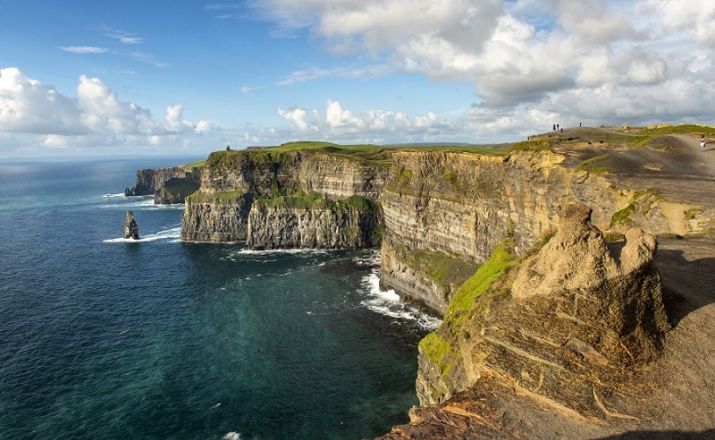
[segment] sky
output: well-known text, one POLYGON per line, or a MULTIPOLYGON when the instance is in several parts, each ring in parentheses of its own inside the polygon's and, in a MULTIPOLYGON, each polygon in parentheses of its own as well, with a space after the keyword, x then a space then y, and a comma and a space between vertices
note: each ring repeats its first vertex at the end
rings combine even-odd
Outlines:
POLYGON ((348 143, 462 142, 491 143, 514 141, 550 129, 555 122, 564 126, 688 122, 714 124, 715 104, 715 0, 411 0, 75 1, 0 0, 0 157, 203 154, 230 145, 236 148, 311 139, 348 143))

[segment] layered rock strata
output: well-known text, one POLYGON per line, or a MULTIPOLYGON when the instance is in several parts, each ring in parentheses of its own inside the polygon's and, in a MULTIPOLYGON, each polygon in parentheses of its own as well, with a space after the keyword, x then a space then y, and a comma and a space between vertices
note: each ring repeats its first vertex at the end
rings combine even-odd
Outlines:
POLYGON ((338 154, 306 151, 267 152, 263 151, 231 151, 211 154, 202 172, 200 191, 186 199, 186 207, 182 221, 182 239, 189 241, 244 241, 248 247, 261 249, 307 247, 336 248, 356 248, 377 246, 382 234, 381 213, 376 201, 382 190, 388 171, 388 166, 338 154))
POLYGON ((420 302, 439 313, 443 312, 454 290, 442 287, 428 274, 395 252, 396 245, 415 251, 425 251, 476 264, 483 263, 501 241, 507 238, 512 241, 515 254, 520 255, 554 232, 557 215, 569 202, 593 204, 593 221, 598 227, 620 235, 633 225, 639 225, 652 234, 670 233, 690 228, 683 213, 687 207, 663 200, 652 192, 619 188, 602 176, 582 170, 563 167, 565 156, 546 151, 518 151, 502 156, 498 155, 426 151, 405 151, 395 153, 387 184, 379 199, 384 216, 385 236, 381 254, 383 262, 380 276, 384 285, 420 302))
MULTIPOLYGON (((616 395, 636 396, 639 392, 635 372, 660 354, 664 334, 669 328, 663 300, 661 280, 653 262, 656 245, 655 238, 639 229, 628 230, 625 246, 614 253, 590 220, 591 209, 575 204, 566 208, 555 236, 535 254, 518 263, 503 246, 457 292, 447 311, 443 325, 420 342, 417 390, 421 404, 430 406, 412 412, 413 425, 399 427, 387 438, 417 438, 427 421, 426 414, 454 411, 483 421, 473 433, 475 438, 488 438, 500 431, 488 420, 497 420, 498 399, 510 394, 573 420, 592 421, 629 416, 626 408, 619 408, 616 395)), ((461 431, 460 435, 467 435, 469 428, 461 431)))
POLYGON ((136 182, 134 187, 125 189, 125 196, 131 196, 154 195, 156 204, 169 204, 184 203, 185 198, 195 192, 200 187, 200 168, 196 167, 184 167, 180 166, 176 167, 153 169, 142 169, 137 171, 136 182))
POLYGON ((146 169, 137 170, 136 183, 132 188, 125 188, 125 196, 131 196, 154 195, 157 190, 166 182, 173 178, 184 178, 188 172, 182 167, 168 167, 170 168, 146 169))

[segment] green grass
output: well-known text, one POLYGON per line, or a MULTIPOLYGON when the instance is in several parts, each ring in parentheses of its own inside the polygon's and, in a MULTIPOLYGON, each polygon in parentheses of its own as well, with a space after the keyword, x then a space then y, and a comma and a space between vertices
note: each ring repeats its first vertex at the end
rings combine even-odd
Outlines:
POLYGON ((187 203, 211 203, 218 202, 220 203, 233 202, 240 199, 244 194, 240 191, 221 192, 213 193, 208 193, 201 191, 197 191, 191 195, 186 198, 187 203))
POLYGON ((433 331, 423 338, 419 343, 419 349, 431 362, 439 368, 441 374, 447 374, 453 368, 455 360, 453 359, 451 361, 447 358, 452 356, 453 349, 451 344, 433 331))
POLYGON ((272 197, 263 197, 256 200, 256 202, 265 206, 275 208, 281 207, 285 208, 306 210, 313 209, 329 209, 336 212, 355 211, 366 211, 372 209, 377 209, 377 205, 368 199, 361 196, 355 195, 342 199, 332 199, 320 194, 313 192, 299 192, 288 195, 279 195, 272 197))
MULTIPOLYGON (((463 283, 454 295, 450 303, 442 325, 435 331, 425 336, 419 343, 420 353, 425 356, 438 371, 442 382, 439 389, 431 389, 432 397, 436 399, 448 391, 442 387, 452 388, 451 374, 461 363, 461 355, 459 347, 456 343, 457 338, 462 338, 465 331, 463 327, 466 319, 474 313, 479 312, 478 299, 501 277, 518 261, 513 255, 509 243, 503 241, 494 250, 489 260, 479 267, 473 275, 463 283)), ((508 291, 496 292, 495 298, 504 298, 508 291)))
POLYGON ((616 212, 612 215, 610 223, 610 227, 613 227, 617 225, 631 225, 633 222, 631 218, 636 211, 636 204, 635 197, 631 199, 626 207, 616 212))
POLYGON ((593 157, 582 162, 577 166, 577 170, 586 171, 590 173, 599 174, 611 172, 612 170, 608 163, 609 159, 609 155, 607 154, 597 156, 593 157))
POLYGON ((370 144, 340 145, 328 142, 314 141, 299 141, 286 143, 279 146, 265 147, 246 150, 251 153, 268 152, 307 152, 327 154, 342 158, 359 162, 368 165, 380 167, 387 167, 391 165, 391 155, 394 152, 379 146, 370 144))
POLYGON ((183 165, 183 168, 189 170, 193 168, 202 168, 206 165, 207 161, 208 160, 200 160, 198 161, 183 165))
POLYGON ((631 197, 627 206, 616 212, 612 215, 609 227, 613 227, 619 225, 631 225, 633 222, 632 217, 637 211, 638 205, 647 202, 647 206, 644 207, 643 212, 647 214, 654 203, 662 198, 659 192, 651 188, 646 190, 638 191, 631 197))
POLYGON ((641 148, 646 146, 656 139, 663 136, 678 134, 705 135, 710 137, 715 136, 715 127, 690 124, 677 125, 654 128, 630 127, 629 132, 625 133, 615 133, 610 135, 609 143, 619 143, 623 146, 631 148, 641 148))
POLYGON ((458 179, 458 175, 457 173, 453 171, 449 171, 442 176, 442 180, 446 182, 450 183, 457 189, 459 189, 458 179))
POLYGON ((397 146, 385 147, 399 151, 409 151, 411 152, 436 151, 469 153, 481 155, 500 156, 505 156, 510 152, 509 147, 501 146, 475 145, 417 145, 413 146, 407 145, 402 146, 397 146))
POLYGON ((410 185, 413 174, 412 170, 404 168, 401 168, 395 177, 391 181, 387 183, 386 188, 391 191, 401 193, 406 191, 410 185))
POLYGON ((502 156, 508 154, 509 149, 505 147, 477 145, 416 145, 382 146, 370 144, 341 145, 322 141, 297 141, 282 144, 277 146, 251 147, 244 150, 216 151, 210 154, 208 159, 202 165, 218 167, 237 167, 246 161, 263 162, 277 161, 281 160, 281 154, 298 152, 321 153, 359 162, 366 165, 381 167, 389 167, 392 163, 391 157, 397 151, 440 151, 463 152, 478 154, 502 156))
POLYGON ((682 125, 678 125, 654 128, 649 129, 647 128, 643 129, 638 132, 639 135, 658 136, 673 134, 704 134, 707 136, 715 136, 715 127, 709 126, 704 126, 692 124, 684 124, 682 125))
POLYGON ((472 277, 471 277, 458 289, 452 298, 445 316, 445 321, 452 327, 452 331, 456 331, 461 325, 469 314, 474 310, 477 299, 488 290, 490 286, 510 269, 517 261, 506 242, 501 242, 494 250, 489 260, 479 267, 472 277))
POLYGON ((551 151, 550 141, 543 139, 533 140, 520 142, 513 144, 510 149, 512 151, 551 151))
POLYGON ((395 244, 394 247, 400 258, 406 264, 418 272, 425 274, 437 284, 443 288, 445 292, 449 292, 452 286, 460 286, 475 270, 475 263, 439 252, 423 250, 416 250, 403 246, 395 244))

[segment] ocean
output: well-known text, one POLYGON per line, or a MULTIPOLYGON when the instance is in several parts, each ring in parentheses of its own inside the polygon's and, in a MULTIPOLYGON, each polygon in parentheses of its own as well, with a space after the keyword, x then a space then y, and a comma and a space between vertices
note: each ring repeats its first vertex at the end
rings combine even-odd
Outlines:
POLYGON ((407 420, 407 410, 417 402, 414 389, 418 342, 438 321, 400 303, 394 292, 380 291, 377 280, 379 259, 376 251, 300 251, 260 252, 244 250, 241 244, 192 244, 179 241, 182 206, 154 206, 151 197, 125 197, 119 192, 134 183, 136 169, 175 165, 166 159, 58 161, 54 162, 0 162, 0 240, 3 250, 0 265, 0 439, 245 439, 360 439, 378 435, 407 420), (121 239, 125 210, 134 210, 142 238, 138 243, 121 239))

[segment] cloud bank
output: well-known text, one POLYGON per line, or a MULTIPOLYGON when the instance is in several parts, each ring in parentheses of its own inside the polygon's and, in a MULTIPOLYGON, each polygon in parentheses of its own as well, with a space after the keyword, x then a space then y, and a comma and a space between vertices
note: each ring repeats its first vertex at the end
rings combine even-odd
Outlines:
MULTIPOLYGON (((577 2, 568 0, 348 0, 262 0, 252 2, 255 12, 282 30, 306 30, 333 51, 387 60, 390 69, 428 76, 435 80, 466 79, 473 81, 478 99, 463 117, 483 122, 484 128, 473 133, 487 135, 499 125, 503 133, 543 129, 556 121, 588 121, 606 123, 691 120, 705 122, 715 119, 715 108, 708 104, 715 99, 715 2, 708 0, 649 0, 627 1, 586 0, 577 2), (521 126, 529 122, 542 125, 521 126)), ((295 79, 317 76, 299 72, 295 79)), ((292 120, 297 129, 306 128, 292 120)))
POLYGON ((94 144, 98 146, 145 145, 155 145, 163 143, 181 143, 206 133, 212 128, 208 121, 189 122, 183 119, 183 106, 179 104, 168 106, 163 120, 154 119, 150 111, 134 103, 121 101, 115 92, 97 78, 80 75, 75 97, 63 95, 56 88, 29 77, 17 67, 0 68, 0 135, 11 136, 26 144, 42 145, 53 148, 81 147, 94 144))

